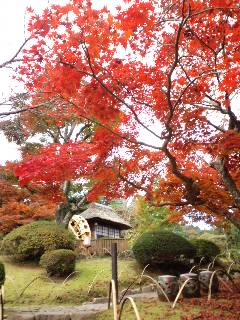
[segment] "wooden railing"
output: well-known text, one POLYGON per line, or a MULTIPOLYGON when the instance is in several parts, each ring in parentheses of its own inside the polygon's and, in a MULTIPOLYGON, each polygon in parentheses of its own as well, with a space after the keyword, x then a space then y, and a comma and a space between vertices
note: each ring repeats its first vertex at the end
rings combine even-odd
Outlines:
MULTIPOLYGON (((91 240, 91 248, 90 246, 87 250, 88 254, 92 255, 101 256, 108 254, 110 255, 111 251, 111 247, 112 243, 117 243, 118 251, 118 253, 121 253, 129 249, 128 243, 126 239, 99 239, 95 240, 91 240)), ((82 244, 82 241, 79 241, 77 244, 77 250, 78 248, 81 253, 82 244)))

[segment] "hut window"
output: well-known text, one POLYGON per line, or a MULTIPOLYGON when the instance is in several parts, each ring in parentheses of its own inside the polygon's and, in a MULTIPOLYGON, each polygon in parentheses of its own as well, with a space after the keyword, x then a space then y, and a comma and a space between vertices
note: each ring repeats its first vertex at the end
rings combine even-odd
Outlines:
POLYGON ((99 225, 97 225, 96 228, 96 232, 97 238, 105 237, 114 238, 120 238, 120 231, 117 229, 105 226, 99 225))
POLYGON ((102 234, 103 236, 107 236, 107 238, 109 234, 108 231, 108 227, 103 226, 102 228, 103 230, 102 234))
POLYGON ((111 228, 109 228, 109 236, 110 238, 114 238, 115 236, 115 229, 111 228))

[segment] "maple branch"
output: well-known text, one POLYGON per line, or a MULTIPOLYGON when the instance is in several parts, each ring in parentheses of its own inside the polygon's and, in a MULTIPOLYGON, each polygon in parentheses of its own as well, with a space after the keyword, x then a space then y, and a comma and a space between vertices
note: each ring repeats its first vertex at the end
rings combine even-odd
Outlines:
MULTIPOLYGON (((181 32, 188 18, 189 17, 182 17, 177 33, 175 44, 175 48, 174 59, 167 77, 167 93, 166 91, 167 100, 169 111, 169 116, 167 121, 165 125, 168 132, 168 136, 165 140, 163 145, 163 149, 166 155, 170 161, 171 166, 174 171, 174 173, 182 180, 183 178, 183 181, 188 182, 189 178, 188 178, 181 174, 177 167, 176 159, 175 159, 167 148, 168 144, 170 141, 172 134, 172 129, 170 124, 174 113, 174 107, 172 104, 171 98, 172 80, 172 76, 175 69, 179 61, 179 44, 181 32)), ((183 5, 184 7, 184 2, 183 5)))
POLYGON ((54 143, 60 143, 58 135, 53 133, 53 132, 47 129, 46 131, 48 135, 52 138, 54 143))
MULTIPOLYGON (((166 94, 167 98, 167 102, 169 110, 169 116, 167 121, 165 125, 166 129, 168 132, 168 136, 165 140, 164 143, 164 147, 167 147, 172 135, 172 129, 170 124, 172 120, 174 112, 174 107, 172 104, 171 96, 172 82, 172 77, 173 73, 179 62, 179 46, 180 38, 182 30, 188 19, 188 16, 185 17, 183 16, 179 25, 177 32, 176 39, 174 47, 175 48, 174 55, 174 60, 172 64, 169 72, 167 76, 167 90, 166 94)), ((182 10, 183 12, 184 8, 185 1, 183 1, 182 10)))
POLYGON ((123 104, 127 109, 131 111, 136 121, 146 130, 159 139, 162 140, 161 136, 157 135, 154 131, 148 128, 139 118, 137 114, 133 109, 125 100, 121 98, 116 94, 107 86, 104 84, 102 80, 101 81, 97 75, 96 75, 91 62, 91 58, 88 50, 85 44, 82 44, 83 48, 87 58, 89 66, 92 72, 92 76, 106 91, 107 92, 119 102, 123 104))
POLYGON ((240 120, 238 120, 235 114, 234 114, 230 109, 228 113, 229 115, 230 120, 229 123, 229 130, 233 129, 237 129, 236 130, 239 134, 240 130, 240 120))
POLYGON ((230 173, 228 169, 225 164, 226 160, 224 157, 219 157, 219 156, 211 163, 211 167, 212 167, 219 172, 220 175, 224 184, 232 196, 237 207, 240 209, 240 191, 237 186, 230 173))
MULTIPOLYGON (((101 67, 107 74, 112 80, 116 82, 118 86, 125 90, 127 94, 129 94, 134 101, 135 102, 138 104, 143 105, 147 107, 152 110, 153 106, 150 104, 146 102, 138 100, 131 91, 132 90, 129 90, 126 84, 117 79, 115 79, 109 71, 109 70, 105 68, 100 65, 101 67)), ((163 139, 162 136, 161 138, 163 139)))
POLYGON ((196 32, 193 32, 195 31, 191 29, 192 34, 194 35, 201 44, 209 49, 214 55, 214 56, 216 55, 216 51, 209 45, 198 36, 196 32))
POLYGON ((223 114, 226 115, 228 114, 227 110, 225 110, 221 107, 221 103, 217 100, 210 96, 211 95, 206 94, 205 96, 211 101, 212 101, 213 104, 212 105, 214 106, 214 110, 219 111, 223 114))
POLYGON ((97 81, 107 92, 119 102, 120 102, 128 108, 133 114, 135 119, 142 127, 155 136, 160 139, 162 139, 162 137, 158 135, 153 131, 143 124, 134 110, 127 104, 125 100, 122 99, 106 86, 96 75, 93 68, 88 50, 85 46, 84 49, 89 65, 90 69, 91 69, 92 73, 89 73, 78 69, 75 65, 68 63, 65 62, 61 60, 60 61, 62 64, 75 69, 79 72, 84 74, 85 75, 89 76, 97 81))
POLYGON ((41 105, 37 105, 33 107, 27 108, 22 109, 20 110, 5 112, 1 112, 0 114, 0 118, 3 117, 5 117, 11 115, 18 114, 24 112, 28 112, 30 111, 41 107, 45 105, 43 104, 39 104, 41 105))
POLYGON ((171 99, 172 80, 172 76, 175 69, 179 61, 179 45, 180 37, 183 27, 185 24, 188 18, 183 17, 179 26, 177 33, 175 44, 175 54, 174 60, 167 77, 167 81, 168 85, 167 86, 167 91, 166 96, 167 94, 167 99, 168 105, 170 112, 169 118, 166 124, 166 128, 169 126, 173 115, 173 110, 174 110, 171 99))
POLYGON ((186 77, 190 83, 191 79, 187 72, 183 66, 180 61, 180 58, 179 60, 179 64, 182 70, 186 76, 186 77))
POLYGON ((121 164, 119 164, 118 172, 116 173, 119 178, 128 184, 136 189, 143 191, 149 196, 150 194, 148 190, 147 189, 147 188, 141 186, 129 180, 121 174, 121 164))
POLYGON ((168 202, 154 203, 156 202, 152 203, 155 205, 153 206, 160 207, 168 206, 179 207, 189 205, 193 205, 190 202, 186 201, 181 201, 183 202, 179 201, 181 202, 168 202))
POLYGON ((227 7, 229 8, 223 7, 209 7, 211 8, 207 8, 201 11, 191 14, 190 18, 194 17, 198 15, 200 15, 206 12, 216 10, 239 10, 240 8, 240 7, 227 7))
POLYGON ((213 70, 211 71, 204 71, 197 76, 191 80, 190 81, 185 87, 182 91, 174 104, 173 110, 174 109, 175 109, 178 104, 181 100, 183 96, 189 87, 195 82, 199 79, 200 79, 205 76, 209 76, 208 75, 219 73, 213 70))
POLYGON ((203 201, 199 197, 200 193, 200 189, 198 184, 195 180, 190 177, 186 176, 180 172, 179 168, 178 167, 176 159, 170 152, 166 147, 163 151, 169 160, 171 168, 173 174, 181 180, 184 184, 186 189, 186 193, 185 197, 189 204, 199 204, 203 201))
POLYGON ((222 132, 224 133, 227 131, 222 128, 214 124, 209 120, 206 121, 217 130, 222 132))
MULTIPOLYGON (((75 143, 78 139, 78 138, 81 134, 81 132, 82 134, 84 130, 89 128, 90 130, 91 124, 92 123, 87 123, 81 128, 80 129, 76 135, 75 138, 75 143)), ((86 140, 85 137, 84 140, 86 140)))
MULTIPOLYGON (((173 174, 177 177, 184 183, 186 190, 186 199, 189 203, 194 204, 198 203, 202 200, 199 198, 200 190, 198 184, 192 178, 185 175, 179 170, 176 159, 172 154, 168 148, 168 144, 170 141, 173 133, 172 132, 171 122, 174 114, 174 111, 181 98, 183 94, 192 83, 197 80, 198 77, 194 78, 190 83, 183 91, 180 95, 176 103, 172 104, 171 94, 172 84, 172 77, 173 73, 177 66, 179 62, 179 46, 181 33, 185 24, 189 18, 190 8, 188 14, 186 17, 183 16, 178 28, 175 44, 175 48, 174 59, 167 77, 167 90, 166 94, 169 111, 169 116, 167 121, 165 125, 168 132, 168 136, 165 140, 162 149, 168 159, 170 163, 171 169, 173 174)), ((183 3, 182 9, 184 6, 184 0, 183 3)))
POLYGON ((66 138, 67 138, 68 141, 71 137, 75 128, 76 128, 77 124, 77 122, 73 122, 75 123, 71 124, 70 129, 68 133, 66 138))
MULTIPOLYGON (((224 209, 216 207, 214 204, 206 203, 205 202, 204 207, 207 209, 216 214, 217 213, 219 215, 223 218, 228 220, 229 221, 235 226, 239 229, 240 229, 240 220, 234 216, 234 212, 230 212, 230 210, 228 209, 224 209)), ((230 209, 232 209, 231 207, 230 209)))
POLYGON ((33 36, 30 36, 26 39, 25 40, 18 50, 14 55, 12 58, 5 62, 1 64, 0 65, 0 69, 3 68, 12 63, 22 61, 22 59, 16 59, 16 58, 22 50, 23 48, 26 44, 32 37, 33 36))
MULTIPOLYGON (((126 141, 136 145, 139 145, 151 148, 157 150, 162 150, 162 147, 157 147, 153 145, 140 141, 134 140, 131 138, 127 136, 124 136, 119 133, 116 132, 109 127, 92 118, 90 118, 82 114, 77 114, 84 119, 89 121, 105 129, 113 134, 118 137, 126 141)), ((73 106, 78 109, 78 107, 74 102, 70 101, 62 96, 60 97, 65 101, 66 101, 73 106)))
POLYGON ((64 142, 66 142, 64 137, 61 132, 61 129, 58 127, 56 128, 58 132, 58 136, 63 139, 64 142))
POLYGON ((131 96, 135 103, 143 105, 151 109, 152 111, 152 105, 149 104, 149 103, 141 101, 135 98, 135 96, 133 94, 124 84, 117 80, 117 83, 131 96))

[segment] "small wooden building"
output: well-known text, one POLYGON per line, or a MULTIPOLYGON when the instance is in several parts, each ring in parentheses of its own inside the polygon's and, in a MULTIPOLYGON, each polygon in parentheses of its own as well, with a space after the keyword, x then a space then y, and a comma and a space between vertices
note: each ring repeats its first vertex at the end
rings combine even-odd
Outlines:
POLYGON ((108 206, 96 203, 91 203, 88 208, 88 209, 82 212, 81 216, 86 219, 90 227, 92 236, 92 240, 96 240, 102 238, 119 239, 123 238, 122 231, 126 230, 131 228, 131 225, 125 220, 118 215, 116 211, 108 206))

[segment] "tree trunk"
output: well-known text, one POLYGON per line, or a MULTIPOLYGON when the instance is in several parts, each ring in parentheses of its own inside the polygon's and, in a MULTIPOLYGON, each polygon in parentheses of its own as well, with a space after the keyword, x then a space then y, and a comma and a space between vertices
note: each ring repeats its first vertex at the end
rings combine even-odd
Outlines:
POLYGON ((58 224, 62 224, 65 228, 67 228, 70 220, 74 214, 79 214, 83 211, 84 211, 83 207, 86 203, 86 197, 81 195, 80 199, 74 201, 69 196, 71 188, 71 181, 65 181, 63 185, 63 191, 65 195, 66 199, 66 203, 60 203, 58 207, 55 214, 56 223, 58 224))
MULTIPOLYGON (((66 222, 66 217, 70 211, 71 210, 70 207, 69 203, 60 203, 58 207, 55 214, 56 223, 59 224, 63 224, 67 229, 68 222, 66 222)), ((71 219, 70 217, 69 221, 71 219)))
POLYGON ((68 226, 68 224, 71 218, 74 213, 72 213, 72 210, 70 202, 69 195, 71 187, 71 182, 72 181, 68 180, 63 183, 62 188, 64 194, 66 198, 66 203, 60 203, 58 207, 55 214, 56 223, 58 224, 62 224, 66 229, 68 226))

